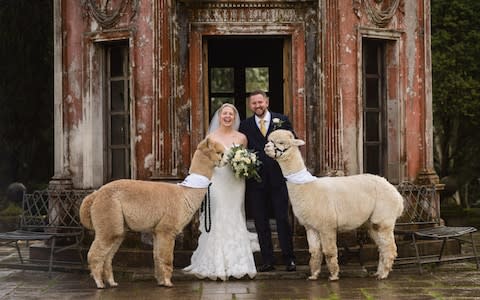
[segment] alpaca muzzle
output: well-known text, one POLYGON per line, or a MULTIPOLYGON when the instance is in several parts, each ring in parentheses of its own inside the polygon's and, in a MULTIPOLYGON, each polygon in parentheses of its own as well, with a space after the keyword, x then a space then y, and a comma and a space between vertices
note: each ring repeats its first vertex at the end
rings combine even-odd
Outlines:
POLYGON ((282 148, 276 147, 278 146, 271 141, 266 144, 264 149, 266 154, 270 157, 276 159, 280 158, 284 153, 284 152, 288 150, 288 148, 280 149, 282 148))

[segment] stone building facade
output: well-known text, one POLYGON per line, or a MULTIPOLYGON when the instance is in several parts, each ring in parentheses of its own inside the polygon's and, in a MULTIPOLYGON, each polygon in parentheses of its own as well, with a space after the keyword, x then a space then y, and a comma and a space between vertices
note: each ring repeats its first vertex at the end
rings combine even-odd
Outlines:
POLYGON ((244 102, 250 89, 261 87, 268 91, 272 109, 289 115, 298 136, 307 142, 302 149, 308 169, 317 176, 368 173, 380 174, 395 184, 405 180, 434 180, 432 141, 432 111, 430 29, 430 0, 248 0, 244 1, 212 0, 54 0, 55 50, 55 173, 50 184, 54 188, 91 189, 117 178, 129 178, 145 180, 179 181, 187 175, 190 159, 197 144, 205 135, 211 114, 220 103, 226 101, 235 103, 244 118, 248 113, 244 102))

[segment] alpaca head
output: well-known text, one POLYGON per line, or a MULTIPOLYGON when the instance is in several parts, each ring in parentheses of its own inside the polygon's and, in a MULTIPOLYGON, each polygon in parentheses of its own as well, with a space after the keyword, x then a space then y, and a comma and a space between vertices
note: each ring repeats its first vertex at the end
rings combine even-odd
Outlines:
POLYGON ((288 154, 300 146, 305 144, 304 140, 296 139, 292 132, 287 130, 280 129, 272 132, 268 137, 268 142, 265 146, 265 153, 272 158, 278 160, 282 160, 288 158, 288 154))
POLYGON ((214 166, 222 166, 225 164, 225 160, 223 159, 225 148, 222 144, 206 137, 204 140, 199 143, 192 159, 190 167, 189 174, 193 174, 193 173, 205 176, 208 178, 211 178, 214 166))
POLYGON ((197 149, 201 151, 209 160, 215 164, 215 166, 222 166, 226 164, 226 160, 224 159, 224 155, 225 147, 220 143, 207 137, 203 141, 198 144, 197 149))

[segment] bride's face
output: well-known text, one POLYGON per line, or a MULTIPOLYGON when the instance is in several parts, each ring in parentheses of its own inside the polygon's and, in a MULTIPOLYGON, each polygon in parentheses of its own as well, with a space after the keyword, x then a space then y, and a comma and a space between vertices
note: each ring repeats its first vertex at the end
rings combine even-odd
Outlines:
POLYGON ((234 124, 235 118, 235 113, 233 109, 233 108, 227 106, 223 108, 220 114, 220 125, 226 127, 230 127, 234 124))

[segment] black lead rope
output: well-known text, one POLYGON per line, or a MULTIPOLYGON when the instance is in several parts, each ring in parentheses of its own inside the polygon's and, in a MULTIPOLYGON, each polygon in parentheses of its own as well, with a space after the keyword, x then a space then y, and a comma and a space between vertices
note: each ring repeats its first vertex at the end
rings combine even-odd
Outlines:
POLYGON ((207 193, 206 193, 204 201, 202 202, 202 206, 201 211, 204 212, 204 222, 205 230, 208 234, 210 232, 211 228, 211 219, 210 194, 210 190, 211 182, 208 186, 207 193))

